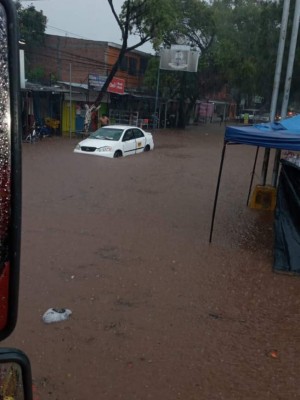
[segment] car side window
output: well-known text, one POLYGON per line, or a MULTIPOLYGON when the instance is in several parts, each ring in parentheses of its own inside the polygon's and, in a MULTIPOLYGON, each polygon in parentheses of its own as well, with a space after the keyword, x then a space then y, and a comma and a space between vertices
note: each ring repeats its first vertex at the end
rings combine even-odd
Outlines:
POLYGON ((131 128, 129 131, 128 129, 125 133, 122 141, 128 141, 134 138, 133 130, 131 128))
POLYGON ((144 136, 143 132, 139 129, 134 129, 133 132, 134 130, 134 135, 136 139, 139 138, 145 137, 144 136))

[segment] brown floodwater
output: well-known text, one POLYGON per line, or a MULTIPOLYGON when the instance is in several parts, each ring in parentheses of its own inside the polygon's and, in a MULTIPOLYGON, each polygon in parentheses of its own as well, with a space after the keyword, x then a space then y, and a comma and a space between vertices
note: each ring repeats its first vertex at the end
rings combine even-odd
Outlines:
MULTIPOLYGON (((50 137, 34 144, 23 143, 23 211, 20 300, 18 324, 13 334, 1 344, 22 349, 31 359, 36 400, 81 400, 85 399, 158 400, 236 400, 299 399, 300 343, 300 278, 273 273, 273 213, 249 209, 246 204, 253 162, 256 148, 249 146, 227 146, 212 241, 208 244, 213 203, 223 141, 224 126, 208 124, 179 131, 161 130, 154 133, 155 148, 153 152, 117 159, 112 159, 74 154, 73 149, 78 139, 50 137), (50 324, 42 322, 43 312, 52 307, 71 309, 72 315, 67 321, 50 324)), ((259 183, 262 154, 261 149, 254 184, 259 183)))

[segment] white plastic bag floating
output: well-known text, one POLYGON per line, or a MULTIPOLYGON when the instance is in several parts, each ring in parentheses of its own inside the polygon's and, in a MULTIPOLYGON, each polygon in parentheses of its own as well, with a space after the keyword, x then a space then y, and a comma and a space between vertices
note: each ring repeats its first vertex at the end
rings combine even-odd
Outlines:
POLYGON ((61 309, 55 308, 49 308, 44 314, 42 318, 45 323, 49 323, 58 322, 62 321, 67 320, 72 313, 72 311, 68 309, 62 308, 61 309))

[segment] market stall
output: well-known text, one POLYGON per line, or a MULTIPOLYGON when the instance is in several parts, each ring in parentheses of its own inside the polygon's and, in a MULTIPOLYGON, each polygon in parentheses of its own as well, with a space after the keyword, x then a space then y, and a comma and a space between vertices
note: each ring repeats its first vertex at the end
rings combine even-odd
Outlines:
MULTIPOLYGON (((227 145, 238 144, 250 145, 258 147, 288 150, 294 152, 300 152, 300 115, 280 121, 280 123, 270 123, 245 126, 230 126, 226 127, 219 171, 214 201, 211 223, 209 242, 212 242, 212 237, 221 179, 227 145)), ((300 227, 300 223, 298 220, 298 225, 291 233, 294 237, 294 243, 297 244, 297 249, 295 249, 300 265, 300 227)), ((291 169, 293 167, 293 174, 298 177, 295 181, 296 189, 300 192, 299 186, 300 184, 300 169, 287 162, 291 169)), ((286 164, 285 167, 281 172, 280 176, 281 188, 283 185, 282 181, 287 179, 286 164)), ((279 247, 279 230, 280 223, 275 224, 276 233, 275 245, 279 247)), ((280 200, 277 204, 275 213, 280 214, 282 210, 277 208, 282 206, 280 200)), ((290 208, 289 200, 284 206, 290 208)), ((298 210, 298 216, 299 214, 300 206, 298 210)), ((276 261, 274 266, 277 266, 276 261)), ((282 240, 281 247, 283 247, 282 240)), ((285 268, 283 265, 281 268, 285 268)))

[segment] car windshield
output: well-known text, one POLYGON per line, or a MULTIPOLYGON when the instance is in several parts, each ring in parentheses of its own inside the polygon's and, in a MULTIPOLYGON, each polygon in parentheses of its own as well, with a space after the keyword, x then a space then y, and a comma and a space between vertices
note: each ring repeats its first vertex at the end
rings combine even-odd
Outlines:
POLYGON ((123 132, 123 129, 109 128, 101 128, 96 131, 92 133, 89 137, 89 138, 96 139, 105 140, 118 141, 120 138, 123 132))

